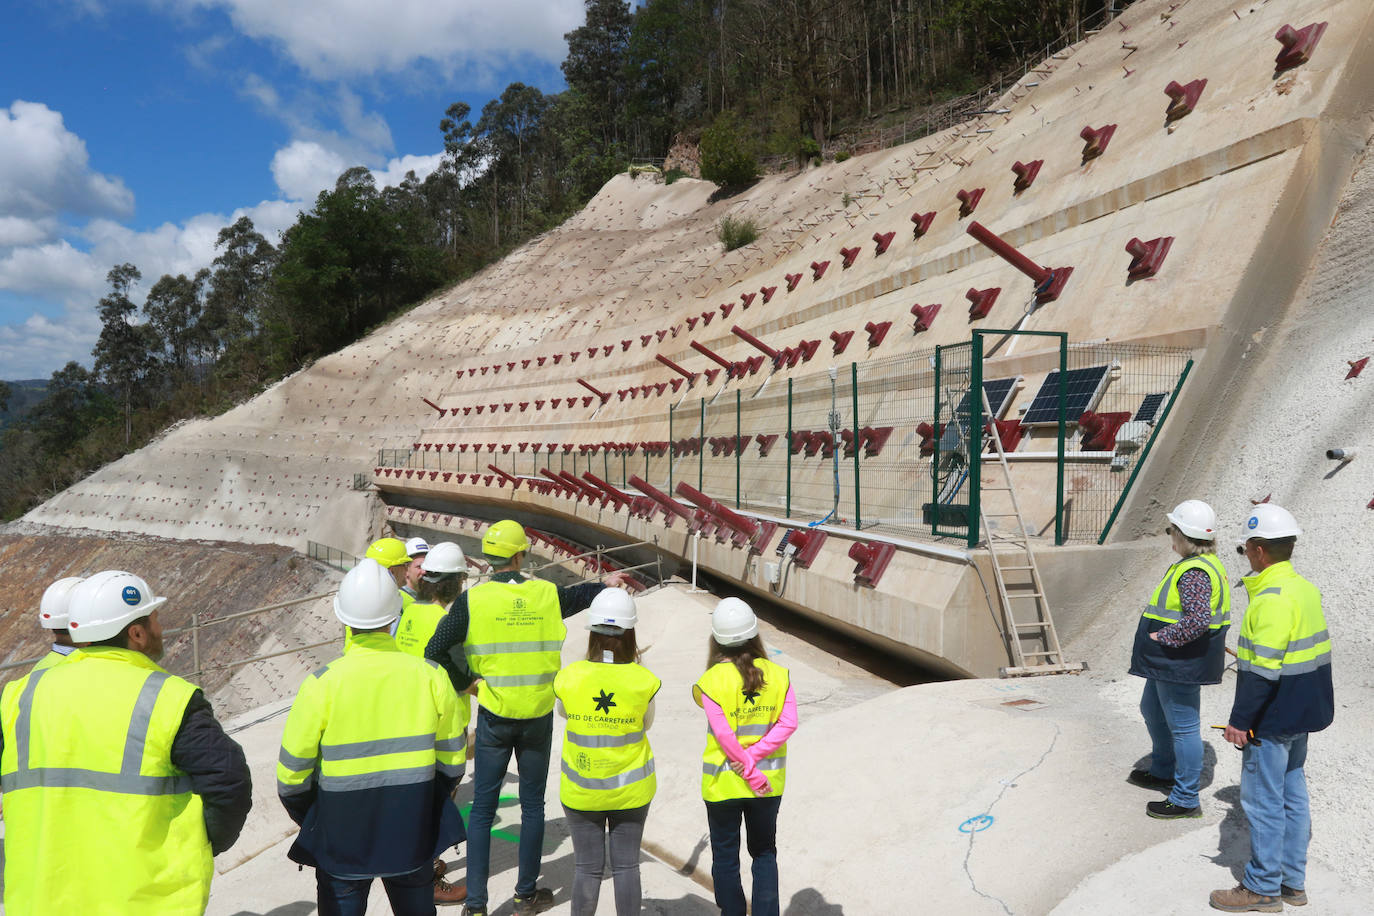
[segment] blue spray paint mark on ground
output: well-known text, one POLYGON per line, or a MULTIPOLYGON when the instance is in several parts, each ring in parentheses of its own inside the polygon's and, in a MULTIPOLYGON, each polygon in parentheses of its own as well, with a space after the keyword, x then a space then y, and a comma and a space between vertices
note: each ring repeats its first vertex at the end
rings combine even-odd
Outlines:
POLYGON ((958 830, 963 833, 969 834, 983 831, 992 825, 994 821, 994 817, 988 814, 982 814, 969 818, 959 825, 958 830))

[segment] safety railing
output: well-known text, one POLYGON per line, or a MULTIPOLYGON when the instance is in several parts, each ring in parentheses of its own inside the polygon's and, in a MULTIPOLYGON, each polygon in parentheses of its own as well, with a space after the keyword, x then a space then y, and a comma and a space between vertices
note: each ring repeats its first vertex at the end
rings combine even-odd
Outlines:
POLYGON ((1112 342, 1084 344, 1047 344, 1028 332, 985 331, 975 352, 971 342, 940 348, 940 367, 935 349, 848 363, 787 378, 766 371, 737 379, 706 397, 688 395, 667 410, 661 427, 670 443, 664 455, 608 450, 600 443, 560 442, 553 451, 419 449, 406 452, 406 469, 491 474, 488 464, 514 476, 543 480, 542 469, 578 477, 587 471, 624 490, 634 475, 671 494, 682 481, 733 507, 810 523, 836 525, 904 537, 968 542, 977 515, 981 462, 991 458, 989 435, 997 428, 1020 489, 1054 495, 1051 500, 1026 499, 1029 518, 1048 517, 1056 543, 1094 541, 1105 534, 1171 405, 1192 353, 1188 348, 1112 342), (981 417, 981 399, 968 397, 976 376, 989 391, 996 417, 981 417), (1064 398, 1067 442, 1062 455, 1058 443, 1058 408, 1064 398), (1064 392, 1053 384, 1063 368, 1064 392))
POLYGON ((344 551, 313 541, 307 541, 307 556, 328 566, 346 572, 352 569, 357 563, 356 557, 344 551))

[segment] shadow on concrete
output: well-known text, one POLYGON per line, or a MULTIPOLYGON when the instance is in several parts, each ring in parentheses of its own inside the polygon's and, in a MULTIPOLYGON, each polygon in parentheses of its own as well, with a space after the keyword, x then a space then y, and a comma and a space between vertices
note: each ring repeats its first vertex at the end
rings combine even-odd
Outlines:
POLYGON ((813 888, 806 888, 794 894, 784 910, 784 916, 843 916, 844 911, 842 905, 828 902, 820 892, 813 888))
POLYGON ((720 912, 715 906, 703 900, 684 896, 676 900, 658 899, 646 897, 642 899, 642 908, 641 912, 647 916, 713 916, 720 912))
POLYGON ((1217 800, 1230 806, 1219 826, 1218 854, 1209 858, 1213 863, 1230 869, 1235 879, 1239 884, 1250 854, 1248 823, 1240 804, 1240 788, 1236 784, 1219 790, 1214 796, 1217 800))
MULTIPOLYGON (((1199 783, 1199 790, 1209 787, 1213 781, 1217 762, 1217 753, 1214 747, 1204 740, 1203 749, 1203 757, 1199 783)), ((1133 769, 1148 769, 1151 762, 1151 754, 1147 753, 1137 759, 1133 765, 1133 769)))
MULTIPOLYGON (((316 903, 312 901, 298 901, 279 906, 263 913, 245 910, 237 912, 232 916, 304 916, 316 912, 316 903)), ((379 884, 376 890, 381 890, 379 884)))

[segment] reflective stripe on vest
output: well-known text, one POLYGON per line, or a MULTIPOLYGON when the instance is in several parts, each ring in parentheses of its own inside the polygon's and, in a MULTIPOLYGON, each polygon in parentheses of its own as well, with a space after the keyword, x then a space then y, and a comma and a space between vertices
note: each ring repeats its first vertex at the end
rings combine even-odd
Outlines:
POLYGON ((661 685, 659 679, 639 664, 618 664, 580 660, 559 671, 553 688, 568 718, 561 756, 560 799, 570 809, 593 811, 624 810, 649 804, 656 791, 654 758, 646 734, 644 722, 649 706, 661 685))
POLYGON ((500 717, 522 719, 536 718, 550 713, 554 702, 553 682, 561 664, 560 651, 567 630, 562 621, 557 588, 551 583, 536 579, 525 579, 519 582, 488 581, 467 590, 469 624, 464 649, 470 671, 482 680, 478 683, 478 704, 500 717))
POLYGON ((1256 576, 1246 578, 1245 584, 1252 593, 1252 602, 1244 618, 1237 646, 1238 671, 1252 673, 1268 680, 1309 673, 1331 663, 1331 645, 1318 590, 1295 572, 1288 561, 1269 567, 1256 576))
MULTIPOLYGON (((766 659, 756 659, 754 665, 764 671, 764 686, 756 693, 744 694, 742 676, 733 663, 723 662, 712 666, 695 684, 694 693, 707 696, 720 707, 742 747, 749 748, 769 732, 780 716, 790 683, 788 670, 766 659)), ((702 771, 702 795, 707 802, 756 797, 746 781, 730 769, 729 760, 708 724, 702 771)), ((756 762, 755 767, 767 777, 769 784, 768 796, 780 795, 784 790, 787 748, 784 743, 764 759, 756 762)))
POLYGON ((1177 582, 1183 574, 1192 569, 1201 569, 1208 577, 1211 584, 1211 604, 1212 612, 1208 628, 1215 630, 1230 624, 1230 591, 1227 585, 1224 569, 1215 554, 1205 554, 1199 556, 1186 558, 1170 566, 1164 578, 1154 592, 1143 613, 1144 617, 1168 623, 1175 623, 1182 619, 1183 613, 1177 582))

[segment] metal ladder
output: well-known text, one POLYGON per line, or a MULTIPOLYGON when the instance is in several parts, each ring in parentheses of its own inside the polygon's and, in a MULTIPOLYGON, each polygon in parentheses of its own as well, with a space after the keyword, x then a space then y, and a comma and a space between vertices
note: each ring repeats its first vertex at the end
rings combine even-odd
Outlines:
MULTIPOLYGON (((1009 468, 985 391, 981 391, 984 420, 993 427, 992 441, 1001 473, 1001 486, 980 485, 979 514, 1004 618, 1004 634, 1013 664, 1000 669, 1001 676, 1009 677, 1077 672, 1087 669, 1083 662, 1065 663, 1038 567, 1018 504, 1009 468), (1012 512, 989 513, 983 493, 1007 493, 1012 512), (991 519, 1011 519, 1014 524, 1013 533, 995 531, 989 523, 991 519), (998 556, 998 545, 1008 547, 1013 555, 1010 562, 998 556), (1029 652, 1022 642, 1030 643, 1029 652)), ((977 450, 970 449, 970 461, 981 461, 981 432, 976 433, 977 450)))

